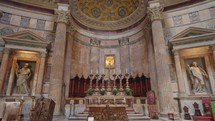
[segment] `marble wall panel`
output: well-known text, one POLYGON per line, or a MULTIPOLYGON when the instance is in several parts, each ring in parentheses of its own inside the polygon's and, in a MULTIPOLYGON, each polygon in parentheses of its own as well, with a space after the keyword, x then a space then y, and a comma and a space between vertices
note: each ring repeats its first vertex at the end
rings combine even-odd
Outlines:
POLYGON ((44 30, 46 21, 41 19, 37 19, 37 23, 36 28, 42 30, 44 30))
POLYGON ((72 50, 72 64, 71 73, 73 78, 77 73, 79 76, 83 76, 82 75, 86 78, 88 77, 89 73, 89 58, 90 54, 89 53, 90 47, 88 46, 83 45, 76 41, 73 43, 72 50))
POLYGON ((91 47, 90 58, 90 63, 91 67, 90 68, 94 74, 97 73, 98 73, 99 65, 99 53, 100 49, 97 47, 91 47))
POLYGON ((134 76, 138 74, 139 75, 141 75, 143 73, 147 75, 148 73, 148 65, 147 58, 148 60, 147 55, 148 57, 147 52, 146 43, 145 45, 144 41, 141 41, 135 44, 130 47, 130 51, 131 55, 130 53, 131 63, 130 61, 131 67, 131 72, 133 76, 134 74, 134 76))
POLYGON ((209 9, 211 18, 215 18, 215 6, 210 8, 209 9))
POLYGON ((32 28, 36 28, 37 23, 37 19, 31 18, 30 21, 29 27, 32 28))
POLYGON ((211 18, 209 9, 204 9, 206 10, 199 11, 200 20, 202 21, 207 20, 211 18))
POLYGON ((45 28, 44 29, 49 31, 53 31, 54 29, 54 22, 50 21, 46 21, 45 26, 45 28))
POLYGON ((21 21, 21 16, 13 15, 12 15, 11 19, 10 24, 13 25, 19 26, 21 21))
POLYGON ((27 27, 29 26, 30 22, 30 17, 28 17, 22 16, 21 19, 20 26, 27 27))
POLYGON ((84 45, 80 45, 81 51, 80 62, 82 75, 86 78, 88 77, 89 73, 89 50, 90 48, 89 47, 84 45))

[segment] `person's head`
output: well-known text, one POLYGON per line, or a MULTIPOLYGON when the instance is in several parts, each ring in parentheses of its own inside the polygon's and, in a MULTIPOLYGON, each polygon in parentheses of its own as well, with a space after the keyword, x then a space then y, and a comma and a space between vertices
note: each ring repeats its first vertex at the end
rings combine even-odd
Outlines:
POLYGON ((191 65, 197 67, 197 62, 194 61, 194 63, 193 61, 191 65))
POLYGON ((27 68, 29 67, 29 63, 25 63, 24 67, 27 68))

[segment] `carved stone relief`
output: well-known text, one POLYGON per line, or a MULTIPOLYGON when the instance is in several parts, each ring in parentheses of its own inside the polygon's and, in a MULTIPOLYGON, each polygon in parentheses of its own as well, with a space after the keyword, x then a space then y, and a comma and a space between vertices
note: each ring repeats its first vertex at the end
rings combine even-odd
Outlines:
POLYGON ((197 11, 189 13, 189 18, 191 23, 199 22, 200 20, 199 12, 197 11))
POLYGON ((38 18, 36 28, 42 30, 43 30, 45 26, 45 22, 47 21, 39 19, 38 18))
POLYGON ((28 17, 22 16, 21 19, 20 25, 24 27, 28 27, 30 23, 30 18, 28 17))
POLYGON ((119 40, 119 45, 121 46, 130 44, 129 43, 129 38, 121 38, 123 39, 119 40))
POLYGON ((209 23, 206 27, 206 28, 215 30, 215 23, 209 23))
POLYGON ((94 39, 90 39, 90 44, 93 46, 99 46, 101 42, 101 41, 95 38, 94 39))
POLYGON ((14 30, 12 28, 8 27, 4 27, 0 29, 0 35, 3 35, 1 36, 10 34, 14 33, 14 30))
POLYGON ((13 16, 9 13, 7 13, 3 12, 3 15, 0 19, 1 24, 2 23, 9 24, 11 19, 11 16, 13 16))
POLYGON ((178 26, 183 24, 182 15, 177 15, 179 16, 174 16, 172 17, 174 24, 174 26, 178 26))

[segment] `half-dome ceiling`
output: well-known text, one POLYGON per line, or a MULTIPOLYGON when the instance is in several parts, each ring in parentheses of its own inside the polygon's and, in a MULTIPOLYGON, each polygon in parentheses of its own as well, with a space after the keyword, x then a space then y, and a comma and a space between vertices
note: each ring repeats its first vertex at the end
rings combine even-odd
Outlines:
POLYGON ((78 25, 87 29, 91 29, 110 31, 120 30, 125 29, 129 27, 133 27, 136 23, 140 23, 146 18, 147 6, 147 1, 149 0, 72 0, 72 2, 70 2, 71 13, 72 17, 71 22, 78 25))
POLYGON ((130 15, 130 14, 136 10, 139 4, 139 0, 79 0, 79 6, 82 12, 85 14, 89 17, 94 18, 98 20, 105 21, 111 21, 118 20, 125 17, 130 15))

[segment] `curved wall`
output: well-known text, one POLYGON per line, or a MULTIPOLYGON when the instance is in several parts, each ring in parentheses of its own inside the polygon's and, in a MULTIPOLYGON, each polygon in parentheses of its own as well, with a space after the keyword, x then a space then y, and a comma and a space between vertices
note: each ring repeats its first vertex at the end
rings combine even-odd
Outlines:
MULTIPOLYGON (((114 55, 115 57, 115 71, 118 75, 120 73, 124 74, 126 70, 136 77, 137 74, 141 75, 142 73, 147 74, 148 74, 147 50, 147 46, 144 33, 143 30, 140 31, 124 38, 115 39, 103 40, 97 40, 94 38, 81 34, 78 32, 75 33, 74 40, 72 48, 72 65, 71 69, 72 77, 73 77, 77 74, 82 75, 86 78, 92 70, 93 74, 98 73, 100 74, 104 72, 107 76, 108 70, 104 69, 105 63, 105 56, 108 55, 114 55)), ((113 74, 114 70, 113 71, 112 69, 111 74, 113 74)))

